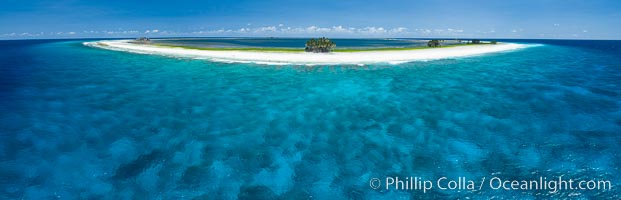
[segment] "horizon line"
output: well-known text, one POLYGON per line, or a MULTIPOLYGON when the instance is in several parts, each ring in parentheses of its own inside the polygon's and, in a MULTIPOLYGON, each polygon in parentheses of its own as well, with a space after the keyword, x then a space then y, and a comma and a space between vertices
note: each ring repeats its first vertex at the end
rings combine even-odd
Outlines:
MULTIPOLYGON (((414 39, 429 40, 433 39, 456 40, 483 39, 484 40, 571 40, 582 41, 580 40, 589 41, 621 41, 621 39, 598 39, 576 38, 489 38, 465 37, 463 38, 445 37, 381 37, 326 37, 332 39, 414 39)), ((310 36, 306 37, 296 36, 289 37, 285 36, 277 36, 273 37, 265 36, 175 36, 171 37, 147 37, 153 39, 163 39, 186 38, 261 38, 284 39, 303 39, 316 38, 318 37, 310 36)), ((74 38, 18 38, 12 39, 0 38, 0 41, 7 41, 30 40, 88 40, 105 39, 103 40, 112 39, 135 39, 140 37, 76 37, 74 38)))

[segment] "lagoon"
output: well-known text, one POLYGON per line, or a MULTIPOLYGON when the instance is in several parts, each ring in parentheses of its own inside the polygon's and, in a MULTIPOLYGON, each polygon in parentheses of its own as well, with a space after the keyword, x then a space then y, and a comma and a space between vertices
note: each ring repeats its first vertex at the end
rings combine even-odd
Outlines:
POLYGON ((371 178, 399 177, 420 177, 425 180, 465 177, 475 179, 499 177, 503 180, 534 180, 540 177, 619 181, 621 129, 621 43, 616 41, 536 40, 504 40, 498 41, 539 46, 472 56, 400 63, 376 63, 363 65, 273 65, 249 63, 229 63, 200 59, 112 51, 82 45, 96 40, 33 40, 1 41, 0 60, 0 196, 11 199, 184 199, 414 199, 461 198, 482 199, 497 197, 526 199, 547 198, 617 198, 621 193, 615 184, 611 190, 561 190, 553 194, 547 190, 519 191, 486 189, 452 191, 435 189, 420 191, 375 190, 368 185, 371 178))

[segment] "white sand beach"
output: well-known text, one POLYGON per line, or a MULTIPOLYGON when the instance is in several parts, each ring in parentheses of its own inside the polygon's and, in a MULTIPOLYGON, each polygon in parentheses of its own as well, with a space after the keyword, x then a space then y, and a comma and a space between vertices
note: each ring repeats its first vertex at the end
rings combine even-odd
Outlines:
POLYGON ((133 53, 154 54, 178 57, 186 57, 198 59, 206 59, 215 61, 226 62, 256 63, 263 64, 300 64, 304 65, 325 64, 359 64, 382 63, 389 63, 393 64, 414 61, 420 61, 478 55, 490 53, 514 50, 527 47, 528 45, 512 43, 499 43, 495 45, 474 45, 460 46, 445 48, 437 48, 406 50, 385 50, 371 51, 349 52, 315 53, 305 52, 269 52, 253 51, 231 50, 201 50, 143 44, 130 43, 131 40, 105 40, 107 41, 87 42, 83 44, 90 46, 113 50, 133 52, 133 53))

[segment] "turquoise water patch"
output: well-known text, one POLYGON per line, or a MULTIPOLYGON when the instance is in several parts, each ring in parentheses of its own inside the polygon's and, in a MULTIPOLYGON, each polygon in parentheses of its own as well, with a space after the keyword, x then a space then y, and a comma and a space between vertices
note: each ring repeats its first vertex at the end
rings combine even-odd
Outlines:
POLYGON ((0 196, 12 199, 89 198, 106 199, 405 199, 517 197, 522 199, 579 197, 584 198, 614 198, 621 194, 616 187, 619 180, 621 129, 621 62, 618 49, 602 47, 601 41, 566 42, 552 41, 543 46, 516 51, 472 57, 390 65, 346 66, 274 66, 250 64, 231 64, 109 51, 82 46, 80 41, 1 41, 8 44, 2 50, 0 114, 0 196), (447 177, 530 179, 542 176, 610 180, 615 184, 611 190, 565 191, 550 193, 546 191, 460 190, 403 191, 374 189, 369 186, 369 180, 388 176, 436 178, 447 177))

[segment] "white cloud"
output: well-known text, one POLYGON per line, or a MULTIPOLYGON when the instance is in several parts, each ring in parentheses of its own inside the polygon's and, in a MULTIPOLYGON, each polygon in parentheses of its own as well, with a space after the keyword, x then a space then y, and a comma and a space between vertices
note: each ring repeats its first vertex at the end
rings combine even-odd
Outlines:
POLYGON ((317 25, 302 27, 290 27, 283 24, 279 24, 274 26, 252 27, 245 27, 237 29, 204 29, 193 31, 183 32, 179 32, 155 29, 149 29, 141 31, 135 30, 125 30, 121 29, 111 30, 93 30, 71 31, 63 31, 40 33, 8 33, 0 34, 0 37, 7 37, 23 38, 45 36, 50 37, 79 36, 92 37, 133 37, 148 36, 152 37, 161 36, 248 36, 314 36, 355 36, 404 36, 413 33, 404 27, 399 27, 391 28, 368 26, 370 27, 347 27, 342 25, 327 27, 315 26, 317 25))
POLYGON ((359 29, 358 28, 357 33, 368 35, 374 35, 386 33, 386 30, 382 27, 365 27, 361 29, 359 29))
POLYGON ((432 30, 430 29, 415 29, 414 31, 419 34, 426 35, 428 35, 432 33, 432 30))
POLYGON ((278 29, 274 26, 267 26, 265 27, 261 27, 254 30, 254 32, 276 32, 277 30, 278 29))
POLYGON ((36 33, 24 32, 20 33, 12 32, 13 33, 8 33, 0 34, 0 37, 7 37, 24 38, 39 37, 45 35, 43 32, 36 33))
POLYGON ((152 33, 157 33, 161 31, 157 29, 153 29, 151 30, 147 30, 144 32, 145 34, 152 33))
MULTIPOLYGON (((434 29, 414 29, 414 36, 420 35, 421 36, 435 36, 439 37, 458 36, 464 36, 466 35, 465 30, 461 29, 445 28, 447 29, 436 28, 434 29)), ((404 31, 408 34, 410 32, 404 31)))
POLYGON ((394 28, 390 30, 390 32, 399 33, 407 32, 408 29, 404 27, 396 27, 398 28, 394 28))
POLYGON ((340 25, 338 26, 334 26, 332 27, 332 31, 338 33, 352 33, 356 30, 353 28, 347 28, 340 25))
MULTIPOLYGON (((494 36, 499 33, 493 29, 488 31, 478 30, 471 30, 467 31, 459 28, 422 28, 410 29, 406 27, 386 27, 378 26, 356 27, 350 27, 341 25, 329 26, 320 26, 316 25, 293 27, 281 23, 270 26, 252 27, 254 26, 227 29, 227 28, 212 29, 202 28, 189 31, 183 31, 179 32, 175 31, 155 29, 137 30, 125 30, 121 29, 105 30, 62 31, 55 32, 35 33, 8 33, 0 34, 0 37, 34 37, 38 36, 57 37, 73 37, 77 36, 94 37, 138 37, 145 36, 154 37, 169 36, 173 37, 178 36, 229 36, 233 37, 240 36, 277 37, 282 36, 313 37, 325 36, 330 37, 449 37, 460 38, 467 37, 494 36)), ((508 33, 514 36, 519 36, 524 30, 520 28, 509 29, 508 33)), ((581 33, 587 33, 587 30, 577 30, 581 33)))

